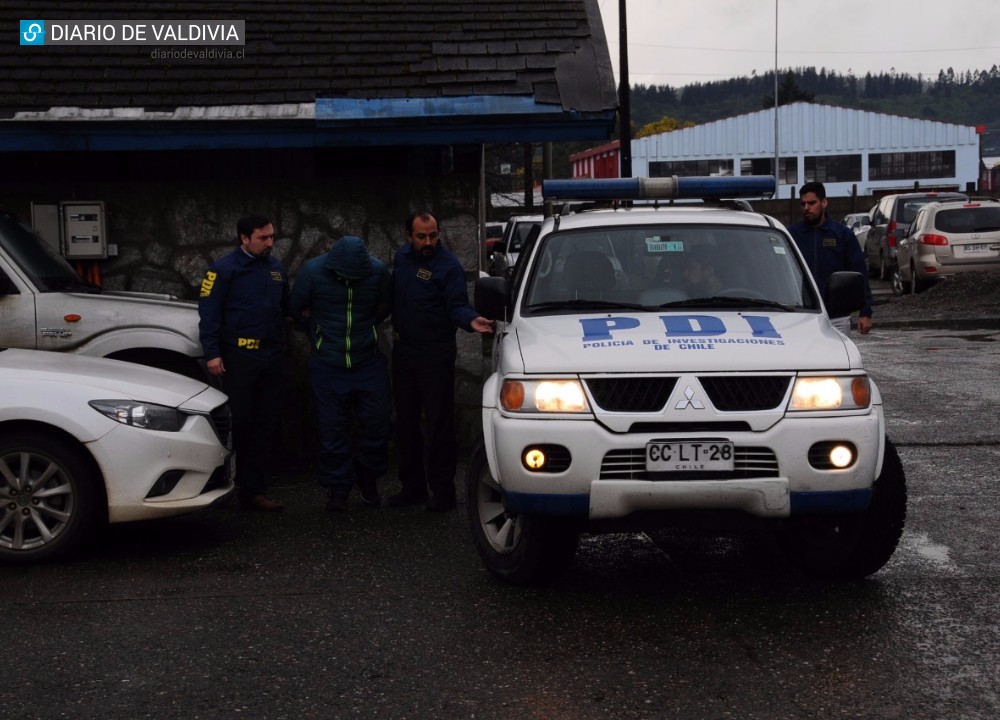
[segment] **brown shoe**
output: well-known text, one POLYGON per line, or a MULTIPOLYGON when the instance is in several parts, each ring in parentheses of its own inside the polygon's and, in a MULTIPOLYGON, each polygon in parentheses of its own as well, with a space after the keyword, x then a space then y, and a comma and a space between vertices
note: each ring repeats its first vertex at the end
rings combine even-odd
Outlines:
POLYGON ((268 512, 276 512, 281 511, 285 508, 281 503, 262 494, 245 497, 240 497, 240 504, 244 509, 268 512))

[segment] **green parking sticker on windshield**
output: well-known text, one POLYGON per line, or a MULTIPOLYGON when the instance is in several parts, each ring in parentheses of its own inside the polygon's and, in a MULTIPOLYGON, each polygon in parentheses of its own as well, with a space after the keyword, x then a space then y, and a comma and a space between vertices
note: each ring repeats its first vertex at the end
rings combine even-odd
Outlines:
POLYGON ((684 246, 684 241, 674 241, 654 239, 647 239, 646 242, 647 253, 678 252, 683 252, 684 246))

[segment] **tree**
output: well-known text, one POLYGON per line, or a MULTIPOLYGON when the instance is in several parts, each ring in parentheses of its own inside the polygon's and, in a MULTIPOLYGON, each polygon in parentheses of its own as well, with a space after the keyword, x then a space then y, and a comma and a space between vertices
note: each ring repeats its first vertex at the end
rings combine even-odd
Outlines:
POLYGON ((672 117, 664 116, 658 120, 647 124, 643 126, 634 134, 633 138, 636 139, 644 137, 668 132, 688 127, 693 127, 695 123, 690 121, 681 121, 672 117))
MULTIPOLYGON (((803 89, 796 83, 794 71, 789 70, 783 77, 778 88, 778 106, 802 101, 811 102, 815 100, 815 93, 803 89)), ((765 109, 773 108, 775 103, 773 94, 764 97, 762 107, 765 109)))

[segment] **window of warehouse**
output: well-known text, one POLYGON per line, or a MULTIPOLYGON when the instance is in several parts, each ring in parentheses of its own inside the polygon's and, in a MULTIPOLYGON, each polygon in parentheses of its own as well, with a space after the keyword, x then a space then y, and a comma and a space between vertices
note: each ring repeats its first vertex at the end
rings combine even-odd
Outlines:
POLYGON ((869 156, 869 172, 870 180, 909 180, 923 178, 935 178, 952 177, 956 176, 955 150, 945 151, 911 152, 903 153, 874 153, 869 156))

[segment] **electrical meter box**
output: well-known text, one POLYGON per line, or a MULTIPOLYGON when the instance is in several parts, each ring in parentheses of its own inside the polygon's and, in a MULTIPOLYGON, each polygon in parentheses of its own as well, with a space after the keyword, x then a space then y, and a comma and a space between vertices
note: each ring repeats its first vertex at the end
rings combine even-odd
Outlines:
POLYGON ((59 204, 62 223, 62 255, 69 260, 81 260, 104 259, 108 258, 108 244, 105 219, 104 201, 64 201, 59 204))

